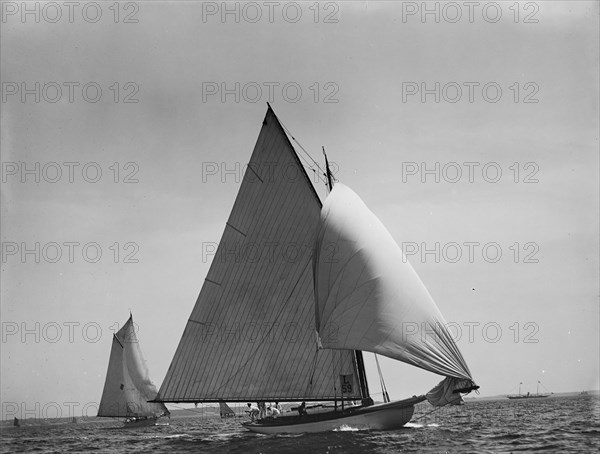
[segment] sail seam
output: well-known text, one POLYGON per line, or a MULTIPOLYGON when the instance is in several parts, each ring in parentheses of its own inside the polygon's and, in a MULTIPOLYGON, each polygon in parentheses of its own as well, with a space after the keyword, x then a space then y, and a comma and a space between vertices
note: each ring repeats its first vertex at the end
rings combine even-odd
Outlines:
POLYGON ((254 173, 256 177, 260 180, 261 183, 264 183, 263 179, 258 174, 251 166, 251 163, 248 163, 247 165, 248 169, 254 173))
POLYGON ((188 319, 188 322, 193 323, 195 323, 201 325, 206 325, 206 323, 204 322, 199 321, 191 319, 188 319))
POLYGON ((228 226, 239 233, 245 237, 247 236, 246 234, 232 225, 228 222, 226 222, 227 227, 228 226))

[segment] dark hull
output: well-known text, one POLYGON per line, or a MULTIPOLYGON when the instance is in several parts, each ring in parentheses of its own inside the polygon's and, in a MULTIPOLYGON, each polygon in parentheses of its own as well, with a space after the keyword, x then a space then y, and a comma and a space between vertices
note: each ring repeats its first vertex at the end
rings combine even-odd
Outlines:
POLYGON ((312 414, 289 416, 282 416, 275 418, 266 418, 252 422, 244 423, 243 426, 254 432, 266 434, 285 433, 302 433, 325 432, 339 429, 345 426, 362 430, 386 430, 402 428, 412 417, 415 404, 426 399, 422 396, 394 402, 374 405, 352 407, 343 411, 330 411, 312 414))

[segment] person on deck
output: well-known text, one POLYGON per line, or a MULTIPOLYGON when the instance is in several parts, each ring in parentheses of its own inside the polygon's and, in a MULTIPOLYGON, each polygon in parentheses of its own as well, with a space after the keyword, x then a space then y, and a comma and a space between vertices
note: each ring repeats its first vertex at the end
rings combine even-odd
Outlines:
POLYGON ((258 408, 260 413, 259 416, 260 419, 266 417, 266 405, 264 401, 258 401, 258 408))
POLYGON ((305 415, 307 414, 306 409, 306 403, 304 402, 303 401, 301 405, 297 407, 298 412, 300 416, 305 415))
POLYGON ((278 416, 282 414, 283 412, 282 408, 277 401, 276 403, 275 401, 274 410, 276 411, 277 415, 278 416))
POLYGON ((258 416, 260 412, 258 407, 249 403, 247 404, 250 410, 247 410, 247 411, 253 422, 258 416))

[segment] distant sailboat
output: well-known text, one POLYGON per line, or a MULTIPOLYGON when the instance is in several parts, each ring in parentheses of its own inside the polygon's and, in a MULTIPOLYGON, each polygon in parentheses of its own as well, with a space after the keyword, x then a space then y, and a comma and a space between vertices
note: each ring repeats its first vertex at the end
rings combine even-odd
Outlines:
POLYGON ((509 399, 522 399, 543 398, 548 397, 552 394, 548 393, 539 393, 539 389, 540 381, 537 382, 537 386, 536 393, 534 394, 529 393, 531 392, 527 392, 527 394, 521 394, 521 388, 522 382, 519 383, 519 390, 518 394, 507 395, 506 397, 509 399))
POLYGON ((220 417, 223 418, 235 417, 236 415, 234 411, 228 406, 226 402, 222 401, 219 401, 220 411, 220 417))
POLYGON ((347 425, 363 429, 391 429, 401 427, 411 419, 415 404, 426 400, 437 406, 462 403, 461 394, 477 388, 437 306, 387 230, 351 190, 337 183, 323 206, 280 122, 269 105, 263 125, 213 261, 156 400, 162 402, 302 402, 294 416, 267 417, 243 424, 250 430, 262 433, 293 433, 329 431, 347 425), (375 405, 370 395, 363 362, 362 349, 384 355, 447 377, 426 395, 375 405), (332 402, 330 406, 305 406, 306 401, 332 402))
POLYGON ((163 403, 148 402, 156 397, 157 389, 150 379, 148 369, 142 355, 138 340, 135 331, 132 316, 131 316, 124 325, 113 337, 108 369, 103 392, 98 411, 98 417, 121 417, 126 418, 124 422, 126 427, 148 426, 155 425, 158 417, 170 414, 163 403))

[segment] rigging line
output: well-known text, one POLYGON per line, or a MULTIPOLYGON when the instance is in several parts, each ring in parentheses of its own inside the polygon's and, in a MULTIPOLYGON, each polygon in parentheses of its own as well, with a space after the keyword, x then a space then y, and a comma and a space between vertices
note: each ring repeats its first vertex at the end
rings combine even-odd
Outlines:
POLYGON ((380 382, 382 389, 382 391, 384 402, 390 402, 389 396, 387 390, 384 380, 383 376, 378 359, 376 352, 374 355, 376 363, 379 376, 380 382))
POLYGON ((432 410, 422 415, 415 419, 413 420, 416 421, 417 421, 429 415, 430 414, 440 410, 445 407, 445 406, 450 404, 456 400, 462 399, 460 398, 463 397, 459 395, 457 398, 453 399, 443 406, 436 407, 432 410))
MULTIPOLYGON (((325 174, 325 170, 321 168, 319 164, 312 157, 308 152, 302 145, 294 136, 291 132, 279 118, 279 122, 282 126, 284 130, 299 147, 310 160, 319 170, 318 176, 320 180, 326 183, 326 180, 321 176, 325 174)), ((308 166, 312 169, 312 166, 307 162, 308 166)), ((307 161, 299 155, 305 162, 307 161)))
POLYGON ((293 135, 291 132, 280 119, 279 121, 283 128, 289 136, 293 139, 316 166, 323 172, 323 168, 322 170, 319 165, 312 157, 304 148, 300 143, 293 135))
MULTIPOLYGON (((259 348, 262 344, 262 341, 253 352, 249 356, 243 364, 238 367, 237 371, 231 374, 231 375, 228 379, 224 381, 220 387, 216 389, 216 393, 220 390, 238 375, 243 368, 251 361, 258 352, 259 348)), ((278 312, 275 319, 279 319, 280 316, 288 303, 291 299, 300 280, 304 277, 304 273, 306 269, 308 264, 312 263, 312 254, 311 254, 298 279, 294 285, 288 297, 278 312)), ((274 328, 275 324, 272 324, 263 339, 266 339, 270 333, 274 328)))
MULTIPOLYGON (((327 183, 324 177, 323 170, 316 164, 319 170, 315 170, 314 166, 309 163, 303 156, 303 155, 296 153, 296 155, 302 162, 303 160, 303 166, 304 166, 313 171, 314 174, 316 175, 320 182, 322 182, 327 185, 327 183)), ((296 150, 294 147, 294 151, 296 150)))
POLYGON ((297 154, 298 158, 306 164, 302 164, 305 165, 309 168, 308 169, 312 170, 314 175, 316 175, 319 180, 320 181, 326 184, 327 184, 325 179, 324 178, 321 173, 317 172, 310 164, 302 155, 297 154))
POLYGON ((311 386, 312 386, 314 375, 316 372, 316 367, 318 358, 318 354, 319 350, 317 346, 317 350, 316 348, 314 359, 311 369, 310 379, 308 384, 307 385, 307 391, 310 385, 311 386))

